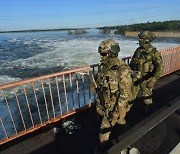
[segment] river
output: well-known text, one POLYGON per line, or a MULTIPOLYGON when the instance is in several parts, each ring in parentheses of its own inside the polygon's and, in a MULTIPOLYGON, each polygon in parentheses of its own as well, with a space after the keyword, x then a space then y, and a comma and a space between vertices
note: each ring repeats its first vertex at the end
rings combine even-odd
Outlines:
MULTIPOLYGON (((124 36, 111 34, 107 35, 100 34, 98 30, 88 30, 88 33, 79 35, 68 35, 67 31, 59 32, 44 32, 22 33, 8 33, 0 34, 0 84, 8 83, 42 75, 58 72, 63 70, 85 66, 92 64, 98 63, 100 59, 97 49, 99 45, 102 41, 106 39, 111 38, 115 39, 120 45, 121 51, 119 57, 131 56, 135 50, 138 46, 138 38, 129 38, 124 36)), ((180 44, 180 40, 164 39, 160 39, 154 41, 153 45, 157 47, 158 50, 176 46, 180 44)))

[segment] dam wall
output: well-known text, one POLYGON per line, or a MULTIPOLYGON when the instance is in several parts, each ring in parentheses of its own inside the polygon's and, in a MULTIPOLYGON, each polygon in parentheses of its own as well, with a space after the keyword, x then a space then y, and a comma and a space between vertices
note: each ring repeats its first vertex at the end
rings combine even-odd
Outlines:
MULTIPOLYGON (((180 38, 180 32, 153 32, 156 36, 157 37, 167 37, 176 38, 180 38)), ((125 36, 136 37, 137 37, 139 32, 135 31, 126 31, 125 34, 125 36)))

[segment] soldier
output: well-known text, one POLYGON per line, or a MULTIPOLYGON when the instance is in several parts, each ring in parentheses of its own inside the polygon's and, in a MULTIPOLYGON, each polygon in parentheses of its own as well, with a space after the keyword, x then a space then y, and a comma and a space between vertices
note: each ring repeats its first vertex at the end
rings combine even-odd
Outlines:
POLYGON ((132 85, 131 72, 130 68, 126 66, 126 65, 123 61, 118 59, 118 54, 120 50, 119 44, 114 41, 115 40, 109 39, 108 40, 102 41, 98 49, 98 53, 99 52, 101 56, 101 60, 100 69, 97 74, 96 78, 93 84, 95 85, 97 98, 96 101, 96 107, 97 111, 102 117, 102 122, 100 128, 100 132, 99 136, 100 140, 100 143, 103 143, 109 140, 109 138, 111 131, 111 127, 115 125, 117 123, 123 125, 126 123, 125 119, 124 119, 126 115, 126 110, 128 103, 129 98, 132 96, 132 85))
POLYGON ((132 72, 133 70, 132 76, 134 84, 133 96, 132 99, 135 99, 140 89, 142 90, 142 94, 145 105, 144 112, 147 112, 151 104, 153 103, 152 98, 152 92, 154 85, 158 79, 159 79, 163 72, 163 65, 161 55, 154 46, 151 45, 151 42, 156 38, 154 34, 152 32, 144 31, 145 32, 141 32, 138 34, 139 40, 139 46, 141 46, 137 48, 132 58, 130 65, 132 72))

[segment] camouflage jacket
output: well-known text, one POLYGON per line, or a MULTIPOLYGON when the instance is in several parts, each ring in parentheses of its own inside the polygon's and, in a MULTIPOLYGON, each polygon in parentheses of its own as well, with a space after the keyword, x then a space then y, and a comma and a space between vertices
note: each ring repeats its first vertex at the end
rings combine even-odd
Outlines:
MULTIPOLYGON (((121 60, 120 60, 117 58, 110 58, 108 62, 108 66, 106 66, 102 65, 97 75, 96 81, 97 85, 101 90, 102 88, 102 93, 104 93, 110 96, 113 94, 118 94, 118 96, 116 96, 118 103, 123 103, 123 102, 127 103, 132 93, 132 86, 131 71, 129 67, 121 60)), ((108 103, 109 99, 108 101, 105 103, 108 103)))
POLYGON ((146 49, 141 47, 137 48, 133 56, 131 61, 130 66, 133 71, 137 71, 141 72, 141 76, 143 76, 148 73, 151 74, 152 80, 157 81, 159 79, 163 72, 163 67, 162 58, 160 52, 158 52, 156 48, 151 45, 147 48, 146 49))

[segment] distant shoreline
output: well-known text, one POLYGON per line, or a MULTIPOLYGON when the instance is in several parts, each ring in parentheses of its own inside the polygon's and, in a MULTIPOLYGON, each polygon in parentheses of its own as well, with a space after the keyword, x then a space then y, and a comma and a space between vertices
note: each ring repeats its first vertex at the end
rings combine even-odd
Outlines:
POLYGON ((64 31, 75 30, 78 28, 72 28, 68 29, 52 29, 38 30, 39 29, 35 30, 24 30, 10 31, 0 31, 0 33, 19 33, 32 32, 44 32, 57 31, 64 31))
MULTIPOLYGON (((158 31, 160 32, 153 32, 156 36, 157 37, 167 37, 176 38, 180 38, 180 32, 169 32, 171 31, 167 32, 162 32, 158 31)), ((137 37, 139 32, 135 31, 126 31, 125 34, 125 36, 133 37, 137 37)))

